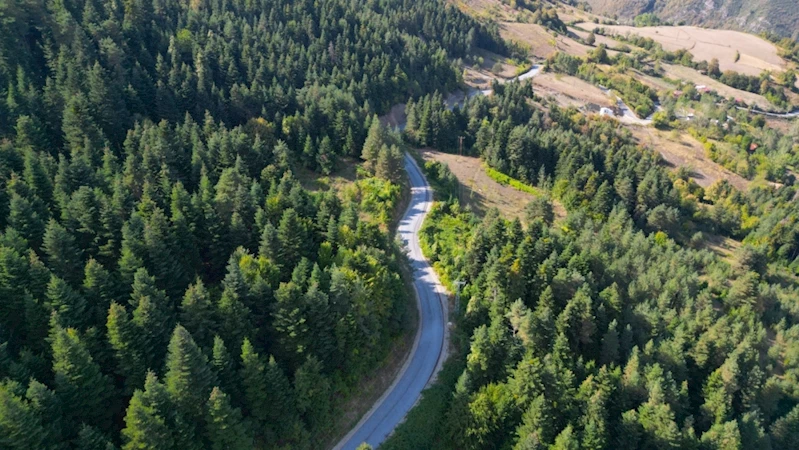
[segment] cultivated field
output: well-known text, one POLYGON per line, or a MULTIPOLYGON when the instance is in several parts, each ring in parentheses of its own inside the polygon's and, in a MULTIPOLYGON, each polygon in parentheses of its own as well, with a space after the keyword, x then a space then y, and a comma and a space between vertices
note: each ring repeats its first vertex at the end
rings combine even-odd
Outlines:
POLYGON ((709 61, 713 58, 718 58, 721 70, 733 70, 740 73, 751 75, 758 75, 765 70, 779 71, 785 68, 785 61, 778 55, 776 46, 757 36, 737 31, 706 29, 688 26, 674 26, 642 27, 599 25, 588 22, 579 24, 581 28, 588 30, 603 27, 611 33, 620 34, 634 34, 651 38, 661 44, 666 50, 673 51, 679 49, 686 49, 690 51, 696 61, 709 61), (740 53, 740 59, 736 62, 736 52, 740 53))
POLYGON ((744 191, 748 188, 750 181, 724 168, 707 157, 703 146, 689 135, 685 134, 675 137, 666 132, 649 127, 628 127, 630 131, 640 144, 660 153, 666 162, 675 167, 686 167, 691 169, 693 173, 692 177, 701 187, 707 187, 720 179, 726 179, 739 190, 744 191))
MULTIPOLYGON (((491 208, 497 208, 503 216, 510 219, 518 217, 523 219, 525 206, 533 199, 533 195, 499 183, 488 176, 485 171, 481 159, 477 157, 463 156, 445 153, 430 149, 420 149, 419 152, 425 161, 432 160, 447 164, 461 184, 460 201, 463 206, 469 205, 475 213, 482 215, 491 208)), ((555 203, 555 212, 558 217, 565 217, 565 211, 560 204, 555 203)))

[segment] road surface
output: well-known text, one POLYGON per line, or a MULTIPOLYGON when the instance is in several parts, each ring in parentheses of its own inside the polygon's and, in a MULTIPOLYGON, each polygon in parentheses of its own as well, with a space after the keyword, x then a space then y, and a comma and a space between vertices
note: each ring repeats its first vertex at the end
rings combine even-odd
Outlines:
MULTIPOLYGON (((448 108, 453 110, 455 106, 463 107, 466 97, 471 98, 480 95, 491 95, 493 91, 492 89, 480 89, 472 87, 466 92, 460 90, 456 91, 447 97, 446 102, 448 108)), ((539 74, 543 67, 538 64, 534 64, 528 71, 516 77, 509 79, 499 78, 495 79, 500 83, 505 83, 513 81, 521 81, 532 78, 539 74)), ((400 126, 402 130, 405 126, 400 126)))
MULTIPOLYGON (((372 408, 349 433, 335 446, 333 450, 353 450, 365 442, 376 448, 387 438, 415 404, 423 390, 434 377, 446 357, 446 291, 432 268, 423 255, 418 240, 418 234, 427 213, 432 205, 432 190, 414 159, 405 154, 405 169, 409 175, 412 197, 408 208, 399 225, 398 233, 407 249, 410 263, 414 273, 414 282, 420 319, 414 343, 409 356, 394 382, 372 408)), ((467 92, 460 91, 447 98, 447 107, 451 109, 458 105, 462 105, 466 97, 492 94, 491 90, 472 89, 467 92)), ((521 80, 532 78, 540 72, 541 65, 533 65, 530 70, 515 78, 521 80)), ((402 131, 405 127, 405 121, 396 126, 402 131)))
POLYGON ((407 248, 408 256, 414 275, 414 287, 416 292, 420 319, 412 350, 394 383, 355 427, 334 449, 354 450, 364 441, 375 448, 383 442, 415 404, 423 390, 438 371, 445 355, 446 311, 444 288, 439 281, 437 276, 423 255, 418 240, 418 232, 433 202, 432 190, 413 158, 405 154, 405 168, 409 175, 412 197, 408 208, 399 225, 398 234, 407 248))
POLYGON ((753 108, 747 108, 739 106, 736 106, 737 109, 742 110, 748 111, 752 113, 764 115, 772 117, 792 119, 793 118, 799 117, 799 108, 793 111, 788 113, 775 113, 771 112, 763 111, 753 108))

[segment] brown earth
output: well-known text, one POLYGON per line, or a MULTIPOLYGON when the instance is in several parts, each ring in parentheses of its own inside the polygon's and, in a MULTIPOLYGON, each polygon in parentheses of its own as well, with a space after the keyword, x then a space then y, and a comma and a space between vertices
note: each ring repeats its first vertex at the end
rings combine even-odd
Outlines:
POLYGON ((699 85, 703 85, 717 92, 724 97, 738 99, 743 101, 750 105, 756 105, 761 108, 767 110, 771 110, 775 107, 763 96, 731 87, 724 84, 708 76, 701 74, 695 70, 684 66, 667 64, 662 64, 665 75, 670 78, 682 80, 699 85))
POLYGON ((702 187, 707 187, 720 179, 726 179, 739 190, 746 191, 750 181, 726 169, 709 159, 705 154, 704 148, 701 143, 689 135, 685 134, 674 136, 669 133, 649 127, 628 127, 639 144, 659 152, 667 163, 675 168, 684 167, 691 169, 693 179, 702 187))
POLYGON ((546 97, 551 95, 563 106, 574 106, 581 107, 591 103, 600 106, 611 106, 613 102, 610 97, 605 94, 597 87, 587 82, 575 77, 566 75, 549 73, 542 73, 533 78, 534 90, 540 95, 546 97))
MULTIPOLYGON (((476 214, 482 215, 491 208, 497 208, 503 216, 510 219, 517 218, 523 219, 525 206, 533 199, 533 195, 499 183, 494 180, 487 175, 482 162, 479 157, 463 156, 445 153, 430 149, 420 149, 419 152, 425 161, 435 160, 448 165, 461 184, 460 203, 465 206, 469 206, 476 214)), ((559 203, 555 202, 555 212, 558 217, 565 217, 566 211, 559 203)))
POLYGON ((751 75, 759 75, 763 70, 782 71, 786 65, 785 61, 778 55, 776 46, 769 42, 757 36, 737 31, 708 29, 686 26, 637 27, 616 25, 600 25, 588 22, 578 24, 582 28, 588 30, 604 27, 609 33, 624 34, 628 33, 651 38, 661 44, 666 50, 671 51, 679 49, 686 49, 690 51, 696 61, 709 61, 716 57, 719 61, 721 70, 733 70, 740 73, 751 75), (736 52, 740 53, 740 59, 736 61, 736 52))

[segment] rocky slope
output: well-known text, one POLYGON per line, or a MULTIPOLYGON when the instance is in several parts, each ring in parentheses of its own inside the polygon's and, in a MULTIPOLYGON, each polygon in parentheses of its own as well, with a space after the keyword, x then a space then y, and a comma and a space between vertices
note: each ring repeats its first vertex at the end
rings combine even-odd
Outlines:
POLYGON ((767 31, 783 36, 799 38, 799 10, 796 0, 586 0, 594 12, 612 17, 618 15, 620 20, 631 19, 640 14, 650 12, 654 13, 662 20, 676 23, 685 21, 685 24, 734 29, 756 33, 767 31))

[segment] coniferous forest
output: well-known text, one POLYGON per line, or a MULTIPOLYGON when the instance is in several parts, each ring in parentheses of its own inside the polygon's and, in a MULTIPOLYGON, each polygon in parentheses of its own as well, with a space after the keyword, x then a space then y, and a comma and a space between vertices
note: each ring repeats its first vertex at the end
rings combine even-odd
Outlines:
MULTIPOLYGON (((436 389, 436 404, 420 426, 413 413, 386 448, 423 449, 799 449, 799 189, 790 167, 777 161, 780 183, 759 183, 742 192, 723 179, 703 189, 686 170, 669 170, 654 151, 640 146, 624 126, 540 99, 529 82, 493 83, 491 95, 467 99, 461 107, 447 108, 446 94, 463 86, 463 60, 474 61, 477 48, 516 57, 521 49, 501 40, 496 23, 475 20, 442 0, 0 0, 0 450, 313 449, 329 445, 342 404, 385 359, 408 328, 414 313, 392 227, 403 201, 402 148, 407 145, 478 155, 488 168, 535 194, 522 220, 508 220, 491 210, 482 218, 460 203, 458 179, 440 162, 424 165, 438 199, 419 235, 423 248, 444 282, 465 281, 454 317, 452 355, 436 389), (386 131, 377 117, 407 101, 407 125, 402 135, 386 131), (344 187, 314 188, 312 181, 357 164, 357 177, 344 187), (717 243, 738 243, 725 253, 717 243)), ((630 80, 614 85, 647 112, 655 107, 655 92, 630 80)), ((553 55, 546 68, 577 73, 576 59, 553 55)), ((781 142, 798 144, 799 131, 780 134, 781 142)))
POLYGON ((329 426, 332 402, 378 364, 407 321, 407 298, 389 225, 400 195, 401 155, 375 117, 410 96, 454 89, 461 75, 452 62, 479 46, 506 52, 495 31, 434 0, 323 1, 229 0, 19 0, 0 4, 0 449, 184 449, 319 448, 317 436, 329 426), (295 175, 298 170, 326 174, 363 153, 367 173, 347 192, 305 190, 295 175))
POLYGON ((625 129, 612 120, 586 117, 575 110, 530 103, 535 96, 530 83, 495 84, 493 96, 471 98, 463 109, 447 110, 435 94, 409 103, 407 139, 454 153, 458 149, 451 136, 464 135, 466 147, 493 168, 535 187, 538 196, 525 208, 525 221, 503 219, 495 209, 481 219, 458 203, 458 191, 446 166, 427 164, 428 177, 437 184, 440 199, 420 232, 423 248, 444 280, 464 282, 458 316, 461 357, 444 372, 452 386, 433 389, 435 417, 423 416, 428 426, 410 418, 418 430, 403 429, 387 448, 515 449, 790 449, 799 447, 799 398, 797 394, 799 317, 797 313, 799 256, 797 187, 793 183, 777 188, 766 186, 740 192, 723 180, 703 190, 680 171, 670 174, 653 151, 637 146, 625 129), (739 238, 743 244, 723 259, 706 245, 711 236, 739 238), (555 221, 553 202, 560 202, 569 214, 555 221))

